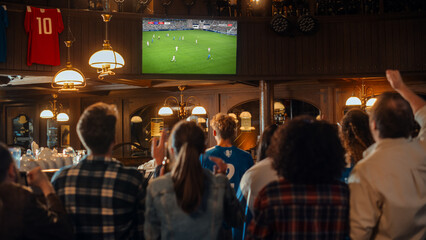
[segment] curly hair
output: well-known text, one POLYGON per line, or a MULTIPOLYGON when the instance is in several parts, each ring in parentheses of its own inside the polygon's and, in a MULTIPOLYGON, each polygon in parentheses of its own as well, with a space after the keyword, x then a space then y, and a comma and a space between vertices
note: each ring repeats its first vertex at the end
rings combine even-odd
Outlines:
POLYGON ((212 118, 210 126, 217 132, 220 138, 233 140, 235 136, 236 132, 236 128, 237 126, 235 121, 232 117, 227 115, 223 113, 218 113, 212 118))
POLYGON ((314 120, 312 117, 302 116, 290 121, 286 124, 280 127, 274 134, 269 148, 267 152, 268 156, 274 159, 273 167, 277 170, 278 174, 293 183, 308 184, 329 183, 340 178, 345 162, 344 156, 345 152, 339 138, 337 126, 323 121, 314 120))
POLYGON ((94 154, 106 154, 108 151, 110 146, 115 140, 115 136, 116 124, 118 116, 118 113, 115 105, 111 105, 101 102, 99 102, 92 105, 85 109, 79 120, 77 124, 77 131, 78 135, 84 146, 90 150, 94 154))
POLYGON ((341 125, 341 138, 345 149, 347 153, 346 157, 352 164, 356 164, 360 160, 362 159, 362 154, 368 147, 374 143, 374 140, 371 134, 369 126, 369 116, 363 111, 359 109, 352 109, 346 113, 342 120, 341 125))

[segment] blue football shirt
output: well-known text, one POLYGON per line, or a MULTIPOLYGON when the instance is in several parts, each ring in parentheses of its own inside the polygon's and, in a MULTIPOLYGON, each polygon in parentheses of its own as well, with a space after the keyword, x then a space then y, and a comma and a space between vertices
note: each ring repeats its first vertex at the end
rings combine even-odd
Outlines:
POLYGON ((4 6, 0 6, 0 62, 5 62, 6 60, 7 47, 6 38, 6 29, 8 26, 8 18, 7 11, 2 7, 4 6))
POLYGON ((209 160, 209 157, 212 156, 218 157, 222 159, 226 162, 228 167, 226 174, 230 182, 232 187, 233 187, 237 190, 239 187, 241 179, 243 175, 250 167, 254 165, 252 157, 250 154, 234 146, 230 147, 224 147, 216 146, 212 148, 207 150, 206 153, 201 156, 201 162, 203 167, 211 170, 212 172, 215 163, 209 160))

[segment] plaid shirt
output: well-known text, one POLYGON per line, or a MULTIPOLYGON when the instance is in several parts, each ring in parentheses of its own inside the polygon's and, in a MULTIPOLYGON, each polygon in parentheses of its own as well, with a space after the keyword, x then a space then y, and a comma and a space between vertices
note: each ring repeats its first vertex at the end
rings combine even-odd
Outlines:
POLYGON ((54 176, 53 184, 58 195, 64 204, 66 210, 74 225, 76 239, 143 239, 143 230, 146 186, 144 186, 144 177, 135 169, 125 167, 117 160, 100 158, 92 159, 88 158, 81 161, 78 165, 63 169, 57 176, 54 176))
POLYGON ((281 179, 266 186, 259 194, 255 201, 254 219, 249 228, 249 235, 248 239, 314 239, 345 239, 348 235, 349 193, 347 185, 340 182, 336 182, 332 184, 318 184, 314 185, 298 184, 292 184, 285 180, 281 179))

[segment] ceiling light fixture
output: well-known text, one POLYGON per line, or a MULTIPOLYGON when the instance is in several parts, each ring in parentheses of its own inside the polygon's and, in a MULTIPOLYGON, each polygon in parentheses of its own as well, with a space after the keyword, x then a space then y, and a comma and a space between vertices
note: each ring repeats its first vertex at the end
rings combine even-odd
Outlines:
POLYGON ((364 110, 368 108, 373 106, 376 100, 374 93, 373 95, 373 90, 371 87, 367 87, 364 82, 364 80, 361 81, 361 86, 356 86, 359 92, 359 97, 355 96, 354 92, 352 92, 352 96, 347 99, 345 104, 346 106, 355 107, 359 107, 364 110))
POLYGON ((57 101, 58 95, 56 94, 52 94, 53 100, 54 101, 50 101, 51 108, 43 110, 40 114, 40 117, 44 119, 53 119, 59 122, 65 122, 69 120, 69 116, 65 113, 61 112, 63 113, 58 112, 62 109, 62 104, 58 104, 57 101))
POLYGON ((106 76, 111 75, 116 75, 112 70, 117 68, 121 68, 126 64, 123 58, 118 52, 114 51, 108 39, 108 24, 112 16, 111 14, 102 14, 103 21, 105 22, 105 39, 103 45, 103 49, 96 52, 90 57, 89 61, 89 65, 94 68, 98 68, 99 77, 97 78, 102 79, 106 76))
POLYGON ((172 100, 173 101, 177 104, 179 109, 178 111, 178 115, 179 119, 185 119, 188 115, 188 111, 187 109, 193 106, 193 105, 196 106, 192 108, 191 115, 206 115, 207 113, 205 108, 200 105, 199 104, 199 100, 198 98, 194 96, 190 96, 186 98, 186 102, 184 99, 183 92, 185 88, 185 86, 179 86, 178 88, 180 91, 180 100, 174 96, 170 96, 165 99, 163 108, 162 106, 158 113, 161 116, 169 116, 173 115, 173 111, 172 107, 168 104, 168 101, 172 100), (196 100, 197 100, 198 104, 194 105, 194 104, 190 105, 190 102, 196 100))
MULTIPOLYGON (((71 63, 71 54, 70 49, 75 39, 71 31, 70 25, 71 25, 70 17, 70 13, 68 11, 67 22, 68 27, 67 38, 68 40, 64 41, 67 48, 67 62, 66 67, 58 71, 54 76, 51 84, 52 88, 59 88, 59 92, 73 92, 78 91, 78 88, 82 88, 86 86, 86 82, 84 74, 78 69, 73 67, 71 63), (72 35, 72 40, 70 40, 72 35)), ((70 0, 68 0, 68 9, 70 9, 70 0)))

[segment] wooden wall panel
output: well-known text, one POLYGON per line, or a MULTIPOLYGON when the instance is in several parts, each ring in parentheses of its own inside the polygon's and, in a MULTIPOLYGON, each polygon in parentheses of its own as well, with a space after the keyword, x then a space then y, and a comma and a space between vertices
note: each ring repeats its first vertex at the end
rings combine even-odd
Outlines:
MULTIPOLYGON (((307 36, 295 32, 293 36, 282 36, 275 34, 269 26, 270 18, 240 18, 238 23, 239 29, 237 68, 238 75, 232 79, 241 80, 302 78, 331 77, 372 76, 383 75, 383 71, 388 68, 398 68, 404 71, 422 73, 426 68, 426 47, 425 43, 426 16, 348 16, 344 17, 323 17, 319 19, 319 28, 317 33, 307 36)), ((142 35, 141 20, 145 15, 126 13, 114 13, 109 26, 109 35, 113 48, 122 54, 126 62, 126 67, 116 70, 117 74, 134 75, 134 78, 143 78, 141 66, 141 41, 142 35)), ((62 10, 65 25, 67 25, 67 15, 71 15, 71 28, 76 40, 72 49, 72 64, 85 72, 93 74, 97 71, 88 66, 88 60, 92 53, 102 48, 105 27, 99 13, 75 10, 62 10)), ((8 57, 6 63, 0 63, 0 73, 6 73, 10 71, 33 71, 39 74, 53 75, 56 71, 65 66, 66 58, 66 49, 63 43, 67 35, 67 27, 60 36, 61 66, 54 67, 35 64, 30 67, 26 66, 27 37, 23 25, 25 14, 24 9, 11 9, 9 15, 10 25, 7 31, 8 45, 8 57)))

